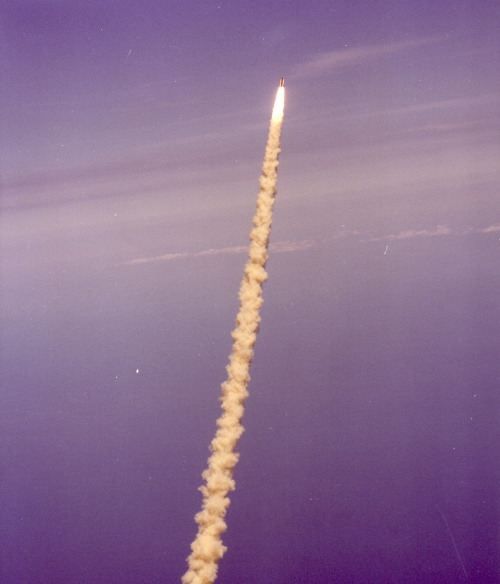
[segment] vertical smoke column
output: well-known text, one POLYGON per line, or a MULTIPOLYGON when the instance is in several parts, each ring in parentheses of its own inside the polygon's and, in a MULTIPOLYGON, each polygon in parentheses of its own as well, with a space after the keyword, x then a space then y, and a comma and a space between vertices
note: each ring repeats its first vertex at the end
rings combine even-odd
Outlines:
POLYGON ((195 515, 195 520, 198 524, 198 533, 191 546, 192 551, 188 559, 188 570, 182 578, 183 584, 210 584, 215 581, 217 573, 217 563, 226 550, 221 538, 227 527, 224 518, 230 502, 228 492, 235 489, 235 482, 232 477, 239 455, 235 451, 236 445, 244 430, 241 421, 244 411, 244 402, 248 394, 247 387, 250 378, 249 371, 260 318, 259 311, 262 304, 262 286, 267 277, 265 268, 277 179, 278 160, 284 103, 283 81, 278 90, 273 110, 262 171, 256 211, 250 236, 249 254, 239 292, 240 305, 235 328, 232 333, 233 345, 227 368, 227 379, 222 385, 221 407, 223 412, 217 421, 217 431, 210 445, 211 455, 208 461, 208 468, 201 474, 206 483, 199 488, 203 495, 202 510, 195 515))

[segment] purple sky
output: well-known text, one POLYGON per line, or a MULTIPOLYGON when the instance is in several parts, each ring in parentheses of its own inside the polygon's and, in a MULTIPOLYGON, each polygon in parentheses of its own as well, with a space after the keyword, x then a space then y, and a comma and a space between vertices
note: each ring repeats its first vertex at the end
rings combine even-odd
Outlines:
POLYGON ((59 1, 2 1, 0 280, 1 373, 0 580, 6 584, 117 584, 179 582, 194 534, 201 478, 219 410, 218 398, 227 358, 270 115, 279 79, 285 76, 286 100, 276 206, 261 325, 254 363, 225 542, 229 549, 220 566, 220 583, 499 583, 500 552, 499 339, 500 9, 499 2, 359 2, 59 1))

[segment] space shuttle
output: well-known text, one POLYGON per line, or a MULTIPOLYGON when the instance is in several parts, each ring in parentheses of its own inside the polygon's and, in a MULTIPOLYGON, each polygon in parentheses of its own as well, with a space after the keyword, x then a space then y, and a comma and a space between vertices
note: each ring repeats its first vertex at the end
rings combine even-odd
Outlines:
POLYGON ((284 87, 284 77, 281 77, 280 83, 280 87, 284 87))

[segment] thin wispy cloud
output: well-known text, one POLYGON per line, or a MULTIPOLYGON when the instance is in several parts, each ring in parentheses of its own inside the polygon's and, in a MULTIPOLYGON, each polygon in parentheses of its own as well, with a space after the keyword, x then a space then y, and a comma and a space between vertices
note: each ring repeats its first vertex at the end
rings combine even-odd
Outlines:
POLYGON ((362 234, 362 232, 358 230, 340 230, 334 237, 334 239, 341 239, 349 237, 357 236, 362 234))
MULTIPOLYGON (((342 230, 334 235, 333 240, 354 238, 360 243, 379 241, 393 241, 455 235, 484 234, 500 232, 500 222, 483 228, 470 228, 464 231, 457 231, 443 224, 438 225, 435 229, 417 229, 401 231, 397 233, 380 236, 370 237, 368 232, 356 230, 342 230)), ((131 259, 119 265, 131 265, 187 259, 207 256, 241 254, 247 252, 247 246, 232 246, 220 248, 211 248, 194 252, 181 252, 131 259)), ((299 251, 314 247, 318 244, 314 240, 285 241, 272 242, 269 247, 271 254, 299 251)))
POLYGON ((498 223, 490 226, 489 227, 477 230, 478 232, 482 233, 486 233, 499 232, 500 230, 500 223, 498 223))
POLYGON ((442 37, 430 37, 422 39, 416 39, 408 41, 403 41, 378 45, 339 49, 322 53, 300 65, 295 72, 294 77, 312 77, 324 74, 337 69, 354 66, 368 62, 389 54, 394 54, 440 41, 442 37))
POLYGON ((447 235, 451 235, 453 232, 450 228, 445 225, 438 225, 436 229, 431 231, 426 229, 422 230, 410 230, 402 231, 397 234, 393 234, 380 237, 370 238, 369 241, 390 240, 397 240, 410 239, 418 237, 431 237, 447 235))
MULTIPOLYGON (((491 93, 482 94, 474 96, 440 100, 427 103, 414 104, 390 110, 390 113, 407 115, 409 113, 433 110, 439 110, 460 109, 493 105, 497 104, 500 99, 500 93, 491 93)), ((379 114, 385 112, 377 112, 379 114)))
MULTIPOLYGON (((424 229, 420 230, 408 230, 402 231, 396 234, 391 234, 383 236, 369 238, 362 241, 386 241, 403 240, 424 237, 431 237, 453 235, 463 235, 500 232, 500 223, 497 223, 484 228, 470 228, 464 231, 456 231, 445 225, 439 225, 433 230, 424 229)), ((357 232, 353 232, 354 235, 357 232)))
POLYGON ((500 93, 488 93, 464 98, 448 99, 424 103, 407 105, 388 109, 379 109, 372 111, 365 111, 361 112, 357 111, 344 114, 335 115, 335 122, 362 119, 379 119, 383 116, 406 116, 409 114, 421 114, 432 113, 440 110, 444 110, 448 113, 456 113, 461 116, 461 121, 453 123, 441 123, 427 124, 423 129, 447 130, 459 129, 475 127, 485 119, 490 120, 490 110, 496 113, 496 108, 500 99, 500 93), (463 111, 474 107, 476 115, 474 119, 463 120, 463 111))
MULTIPOLYGON (((153 256, 133 259, 122 263, 121 265, 130 265, 169 261, 189 258, 193 258, 206 256, 238 254, 247 252, 248 246, 231 246, 233 247, 215 248, 211 248, 195 252, 186 252, 170 253, 157 256, 153 256)), ((289 252, 307 249, 316 245, 312 240, 302 240, 300 241, 282 241, 269 244, 269 249, 271 253, 276 253, 289 252)))

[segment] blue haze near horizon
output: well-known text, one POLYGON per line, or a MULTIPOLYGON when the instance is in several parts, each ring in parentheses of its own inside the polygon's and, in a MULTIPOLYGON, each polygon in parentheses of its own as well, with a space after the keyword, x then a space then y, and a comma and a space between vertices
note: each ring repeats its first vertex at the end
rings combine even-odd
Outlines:
POLYGON ((2 75, 7 81, 2 97, 0 266, 2 503, 0 580, 6 584, 179 582, 196 528, 193 518, 202 503, 199 487, 215 425, 238 302, 237 298, 273 99, 280 77, 285 76, 286 100, 278 189, 263 306, 236 473, 218 582, 265 583, 324 582, 499 583, 499 236, 499 54, 497 2, 358 3, 322 2, 303 3, 103 2, 96 9, 83 2, 4 2, 2 75))

